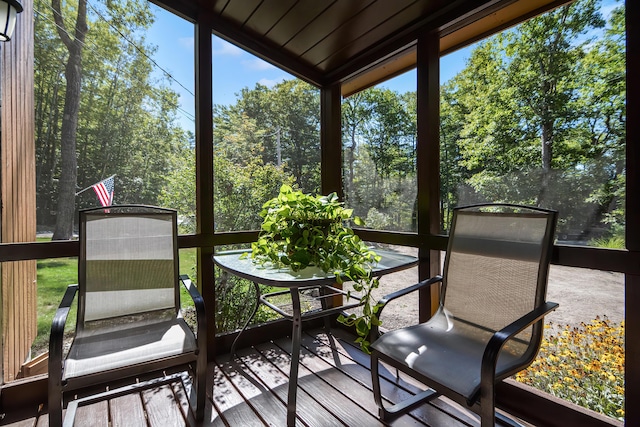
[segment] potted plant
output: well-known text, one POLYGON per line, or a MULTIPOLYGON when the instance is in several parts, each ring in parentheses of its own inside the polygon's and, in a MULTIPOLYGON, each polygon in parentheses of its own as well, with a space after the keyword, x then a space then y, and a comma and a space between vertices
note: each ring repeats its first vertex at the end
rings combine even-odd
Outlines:
MULTIPOLYGON (((278 196, 266 202, 259 215, 263 218, 260 234, 257 241, 253 243, 251 256, 256 263, 287 267, 295 271, 311 266, 317 266, 327 273, 335 274, 337 283, 350 282, 353 290, 358 293, 362 303, 362 315, 351 314, 347 317, 340 315, 338 320, 349 326, 355 326, 358 336, 357 341, 365 351, 369 351, 368 337, 372 325, 379 325, 376 306, 372 299, 371 291, 379 286, 378 278, 372 277, 372 268, 381 258, 356 236, 348 224, 351 220, 357 225, 364 225, 363 221, 358 217, 353 216, 353 209, 345 209, 335 193, 324 196, 314 196, 293 190, 290 186, 283 185, 278 196)), ((347 290, 347 298, 351 297, 351 290, 347 290)))

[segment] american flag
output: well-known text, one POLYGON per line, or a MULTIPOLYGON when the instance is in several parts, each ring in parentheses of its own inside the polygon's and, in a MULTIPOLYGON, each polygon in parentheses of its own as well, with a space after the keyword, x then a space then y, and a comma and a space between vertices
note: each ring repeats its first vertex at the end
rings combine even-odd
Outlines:
POLYGON ((93 185, 92 187, 96 194, 98 199, 102 206, 109 206, 113 203, 114 189, 114 176, 112 176, 98 183, 93 185))

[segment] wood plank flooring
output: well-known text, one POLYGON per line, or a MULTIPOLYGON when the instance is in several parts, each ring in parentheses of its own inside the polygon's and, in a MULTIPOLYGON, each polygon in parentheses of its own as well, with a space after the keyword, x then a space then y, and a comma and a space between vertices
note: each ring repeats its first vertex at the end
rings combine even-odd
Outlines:
MULTIPOLYGON (((371 389, 370 360, 353 342, 353 337, 340 330, 333 330, 329 337, 321 329, 303 333, 299 375, 296 425, 306 427, 343 426, 385 426, 379 420, 371 389)), ((246 427, 251 426, 286 426, 286 406, 291 343, 287 337, 271 342, 267 342, 239 350, 235 358, 225 354, 208 366, 214 392, 208 395, 204 426, 246 427)), ((178 380, 155 387, 85 405, 79 405, 75 417, 75 426, 183 426, 195 424, 188 400, 190 385, 178 380)), ((396 420, 390 425, 405 426, 467 427, 480 425, 475 415, 450 402, 440 398, 422 406, 411 413, 396 420)), ((409 379, 396 380, 395 373, 382 368, 385 379, 382 383, 383 394, 390 404, 417 392, 417 384, 409 379)), ((22 415, 7 413, 6 419, 0 425, 43 427, 48 425, 46 410, 42 405, 39 409, 22 415)))

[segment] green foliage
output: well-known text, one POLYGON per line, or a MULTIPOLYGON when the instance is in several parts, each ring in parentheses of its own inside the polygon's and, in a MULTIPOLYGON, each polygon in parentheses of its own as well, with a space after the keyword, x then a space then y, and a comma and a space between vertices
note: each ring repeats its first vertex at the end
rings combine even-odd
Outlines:
MULTIPOLYGON (((56 311, 69 284, 74 284, 78 282, 77 258, 59 258, 57 259, 39 260, 37 263, 37 291, 38 295, 37 302, 37 335, 32 345, 32 351, 34 356, 42 353, 48 351, 48 344, 52 321, 56 311)), ((67 319, 67 323, 65 329, 65 334, 70 334, 75 328, 77 309, 77 298, 73 303, 67 319)))
POLYGON ((625 249, 625 240, 623 236, 614 236, 607 238, 599 238, 591 240, 589 243, 590 246, 613 249, 625 249))
MULTIPOLYGON (((155 48, 145 40, 145 33, 155 18, 149 2, 110 0, 107 5, 92 1, 87 11, 88 29, 83 49, 82 68, 82 83, 76 135, 77 143, 76 155, 78 164, 77 188, 82 189, 116 173, 115 203, 131 203, 158 204, 158 197, 172 166, 173 155, 188 143, 188 135, 176 125, 178 94, 166 87, 166 80, 152 78, 153 64, 151 60, 155 48)), ((35 14, 34 73, 37 208, 38 224, 51 227, 54 223, 59 201, 57 190, 62 167, 61 148, 61 135, 65 86, 64 70, 69 55, 57 32, 50 3, 41 0, 34 3, 35 14)), ((90 190, 76 197, 76 209, 95 206, 98 200, 90 190)), ((65 2, 63 9, 64 19, 70 24, 74 23, 76 2, 65 2)))
MULTIPOLYGON (((214 119, 216 129, 221 125, 225 135, 237 132, 233 125, 241 117, 245 117, 251 121, 258 131, 253 138, 261 141, 263 149, 254 154, 260 156, 264 165, 273 164, 278 167, 282 167, 285 174, 292 176, 299 187, 310 192, 318 192, 320 187, 320 94, 318 89, 298 79, 291 79, 278 84, 271 88, 258 84, 252 89, 246 88, 241 91, 236 105, 231 107, 218 107, 214 119)), ((223 139, 215 139, 226 143, 223 139)))
POLYGON ((623 224, 624 209, 625 78, 623 7, 614 11, 609 26, 598 40, 594 40, 594 30, 604 27, 597 0, 580 0, 530 20, 483 41, 472 52, 465 69, 444 86, 442 95, 441 154, 443 199, 452 206, 483 201, 521 203, 555 208, 561 212, 560 232, 623 224))
POLYGON ((387 215, 379 211, 375 208, 371 208, 367 213, 366 222, 367 226, 373 229, 380 230, 384 230, 388 228, 391 222, 391 218, 387 215))
MULTIPOLYGON (((256 297, 255 290, 251 282, 237 277, 216 269, 220 273, 216 275, 215 287, 216 297, 216 311, 215 316, 216 330, 218 334, 236 331, 241 328, 250 316, 256 304, 256 297)), ((253 319, 254 323, 260 323, 278 319, 278 314, 264 305, 260 305, 253 319)), ((261 292, 263 294, 273 291, 271 287, 262 287, 261 292)))
POLYGON ((338 320, 350 326, 354 325, 359 336, 358 341, 364 350, 368 351, 368 336, 372 325, 378 325, 377 308, 372 299, 371 291, 379 286, 378 279, 371 277, 372 266, 380 259, 345 223, 350 220, 357 224, 363 223, 359 217, 352 217, 352 209, 345 209, 335 193, 325 196, 314 196, 297 191, 286 185, 282 185, 278 196, 266 202, 260 214, 263 219, 261 230, 258 240, 252 244, 252 257, 256 263, 285 267, 297 271, 310 266, 320 267, 324 272, 335 274, 339 284, 349 280, 354 291, 361 294, 363 305, 363 315, 358 317, 354 314, 348 317, 341 316, 338 320))
POLYGON ((342 106, 342 123, 344 172, 343 176, 345 200, 358 216, 366 217, 372 207, 389 218, 387 229, 406 231, 416 231, 416 225, 414 220, 416 193, 416 101, 415 92, 409 92, 403 95, 387 89, 371 88, 344 99, 342 106))

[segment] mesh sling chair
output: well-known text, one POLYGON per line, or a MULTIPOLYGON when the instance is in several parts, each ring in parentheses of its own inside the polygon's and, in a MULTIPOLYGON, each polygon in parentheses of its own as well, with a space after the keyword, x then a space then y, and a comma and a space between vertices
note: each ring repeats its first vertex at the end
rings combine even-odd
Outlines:
POLYGON ((49 426, 59 426, 62 422, 63 392, 144 377, 191 370, 194 375, 192 392, 195 396, 195 419, 203 419, 206 390, 206 322, 203 299, 187 276, 178 276, 177 213, 173 210, 143 206, 112 206, 107 209, 102 208, 80 211, 80 252, 78 266, 78 285, 70 285, 53 320, 49 348, 49 426), (179 280, 184 284, 195 304, 197 319, 197 338, 180 315, 179 280), (78 291, 78 309, 75 335, 67 356, 63 360, 63 337, 66 318, 76 293, 78 291))
MULTIPOLYGON (((381 300, 382 304, 421 288, 441 284, 440 307, 429 321, 385 333, 372 344, 371 369, 375 399, 381 419, 389 421, 442 394, 480 414, 482 427, 493 426, 496 418, 494 387, 496 383, 528 366, 534 359, 539 349, 543 331, 543 316, 558 307, 557 303, 545 302, 548 270, 553 243, 557 213, 553 211, 514 205, 494 204, 455 208, 443 274, 387 296, 381 300), (379 361, 383 361, 425 384, 429 388, 408 399, 385 409, 380 387, 379 361)), ((498 414, 502 422, 518 425, 511 420, 498 414)))

